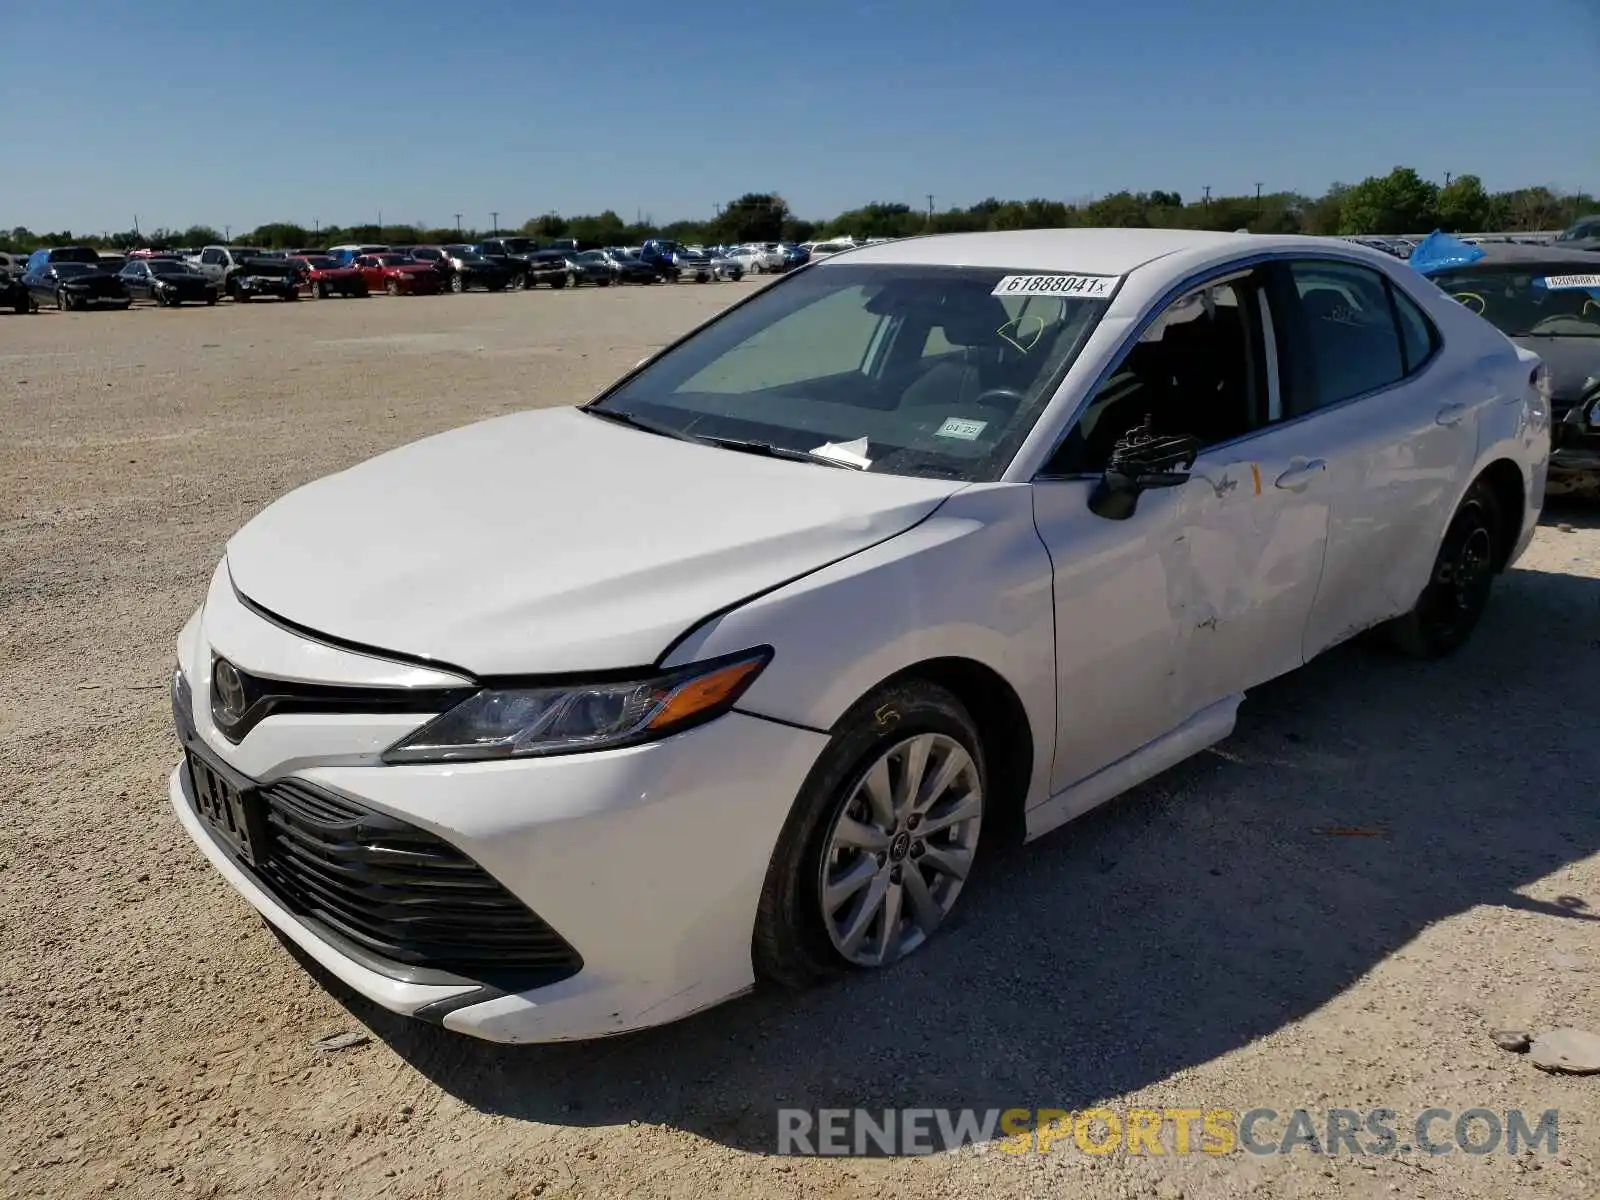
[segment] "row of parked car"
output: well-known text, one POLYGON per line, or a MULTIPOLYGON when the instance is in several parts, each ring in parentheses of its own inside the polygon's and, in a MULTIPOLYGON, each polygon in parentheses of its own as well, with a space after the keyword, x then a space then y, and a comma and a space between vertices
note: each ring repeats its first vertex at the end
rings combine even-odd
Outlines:
MULTIPOLYGON (((702 247, 655 239, 637 247, 581 247, 575 242, 542 245, 531 237, 503 236, 468 244, 420 245, 353 244, 274 251, 240 245, 136 250, 123 257, 80 246, 39 249, 22 261, 8 255, 0 260, 0 304, 24 313, 48 304, 64 311, 92 307, 128 307, 138 298, 164 307, 232 300, 364 297, 377 290, 395 296, 478 290, 500 292, 530 288, 691 281, 702 283, 787 271, 811 259, 811 249, 782 243, 702 247)), ((819 255, 836 248, 818 246, 819 255)))

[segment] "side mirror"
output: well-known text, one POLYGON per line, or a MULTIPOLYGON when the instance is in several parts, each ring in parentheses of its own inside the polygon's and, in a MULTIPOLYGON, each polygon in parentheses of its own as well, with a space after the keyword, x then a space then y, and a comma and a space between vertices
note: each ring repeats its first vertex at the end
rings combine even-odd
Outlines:
POLYGON ((1142 425, 1124 435, 1116 444, 1101 479, 1097 482, 1088 500, 1091 511, 1105 519, 1126 520, 1135 514, 1139 495, 1146 490, 1181 486, 1187 482, 1199 448, 1198 439, 1188 436, 1158 437, 1151 430, 1151 419, 1148 415, 1142 425))

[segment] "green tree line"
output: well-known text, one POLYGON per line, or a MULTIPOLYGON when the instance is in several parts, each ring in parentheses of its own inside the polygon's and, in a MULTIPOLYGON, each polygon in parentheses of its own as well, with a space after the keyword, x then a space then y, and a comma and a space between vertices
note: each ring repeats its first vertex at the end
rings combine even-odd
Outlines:
MULTIPOLYGON (((821 222, 797 217, 779 194, 751 192, 721 206, 710 220, 681 220, 662 225, 647 221, 626 222, 614 211, 572 216, 549 213, 526 220, 515 232, 546 239, 569 237, 600 244, 635 244, 655 236, 690 242, 804 241, 824 237, 898 237, 929 233, 1081 227, 1153 227, 1329 235, 1551 230, 1600 210, 1600 200, 1588 193, 1560 193, 1542 185, 1489 193, 1475 174, 1456 175, 1441 183, 1422 178, 1414 168, 1398 167, 1354 184, 1336 183, 1318 198, 1294 192, 1186 198, 1176 191, 1118 192, 1080 203, 1046 199, 1014 200, 986 199, 970 206, 930 212, 904 204, 873 202, 821 222)), ((491 234, 484 229, 428 228, 406 224, 334 226, 312 229, 290 222, 273 222, 226 239, 223 232, 208 226, 88 235, 65 230, 40 234, 20 226, 0 235, 0 248, 14 252, 55 245, 86 244, 125 250, 142 246, 199 246, 225 242, 281 249, 355 242, 394 244, 475 241, 491 234)))

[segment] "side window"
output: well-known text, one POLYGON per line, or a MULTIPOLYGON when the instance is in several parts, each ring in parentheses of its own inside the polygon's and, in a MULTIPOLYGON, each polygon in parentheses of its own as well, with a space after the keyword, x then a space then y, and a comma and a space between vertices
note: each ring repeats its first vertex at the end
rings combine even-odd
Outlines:
POLYGON ((1399 288, 1391 284, 1390 288, 1401 334, 1405 374, 1410 377, 1430 360, 1440 344, 1439 336, 1433 324, 1413 301, 1399 288))
POLYGON ((1044 470, 1046 474, 1096 473, 1104 468, 1117 441, 1146 422, 1157 435, 1195 436, 1203 448, 1242 436, 1266 424, 1261 327, 1254 277, 1207 285, 1174 301, 1152 322, 1106 378, 1044 470))
POLYGON ((213 249, 208 249, 202 252, 201 261, 209 265, 216 265, 222 263, 222 257, 220 251, 213 249))
POLYGON ((1303 350, 1309 360, 1308 389, 1298 389, 1291 395, 1293 417, 1395 384, 1407 375, 1401 335, 1385 278, 1374 270, 1349 263, 1303 261, 1290 264, 1290 275, 1299 303, 1299 330, 1303 337, 1303 350))

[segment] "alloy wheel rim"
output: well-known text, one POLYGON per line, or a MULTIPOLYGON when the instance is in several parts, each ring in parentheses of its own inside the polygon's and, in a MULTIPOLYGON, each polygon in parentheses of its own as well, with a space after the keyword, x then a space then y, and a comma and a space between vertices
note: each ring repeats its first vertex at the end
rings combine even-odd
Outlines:
POLYGON ((952 909, 970 871, 980 831, 984 795, 975 762, 957 740, 942 734, 922 733, 885 749, 859 777, 829 830, 820 869, 819 894, 823 920, 833 945, 843 957, 856 965, 874 967, 892 963, 916 950, 937 930, 952 909))
POLYGON ((1492 538, 1483 524, 1476 524, 1463 531, 1452 551, 1441 561, 1437 575, 1437 582, 1453 610, 1459 614, 1471 613, 1492 574, 1492 538))

